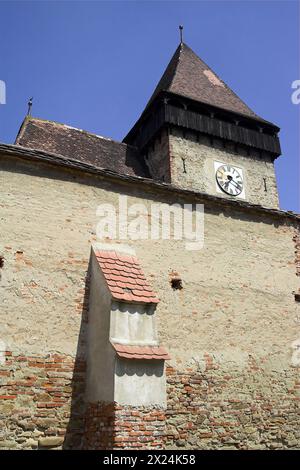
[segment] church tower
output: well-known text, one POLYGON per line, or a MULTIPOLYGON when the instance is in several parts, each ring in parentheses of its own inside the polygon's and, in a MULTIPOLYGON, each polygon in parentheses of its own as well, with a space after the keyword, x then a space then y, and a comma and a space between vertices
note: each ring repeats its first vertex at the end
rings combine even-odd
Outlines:
POLYGON ((174 54, 140 118, 124 139, 125 143, 137 146, 144 157, 152 178, 164 182, 186 189, 190 189, 221 197, 237 199, 271 208, 278 208, 278 195, 273 161, 281 154, 278 136, 279 127, 259 117, 182 41, 174 54))

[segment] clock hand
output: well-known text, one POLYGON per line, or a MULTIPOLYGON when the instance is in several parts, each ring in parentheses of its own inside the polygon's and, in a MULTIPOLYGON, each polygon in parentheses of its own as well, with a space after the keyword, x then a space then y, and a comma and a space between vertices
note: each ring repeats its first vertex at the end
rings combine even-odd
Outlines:
POLYGON ((234 184, 236 188, 238 188, 240 191, 242 189, 241 186, 232 179, 231 181, 230 179, 230 183, 234 184))
POLYGON ((233 183, 233 177, 232 179, 231 175, 227 175, 227 180, 224 185, 224 189, 226 189, 227 190, 230 184, 233 183))

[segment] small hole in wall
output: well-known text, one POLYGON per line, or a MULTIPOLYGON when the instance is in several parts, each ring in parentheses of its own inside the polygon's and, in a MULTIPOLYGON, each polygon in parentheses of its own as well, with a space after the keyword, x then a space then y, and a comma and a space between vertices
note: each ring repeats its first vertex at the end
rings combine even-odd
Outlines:
POLYGON ((172 278, 170 282, 171 282, 171 286, 173 290, 181 290, 183 287, 182 283, 182 279, 179 277, 175 277, 173 278, 172 278))
POLYGON ((295 295, 294 293, 294 297, 296 302, 300 302, 300 293, 296 293, 295 295))
POLYGON ((4 258, 1 254, 0 256, 0 268, 3 268, 4 264, 4 258))

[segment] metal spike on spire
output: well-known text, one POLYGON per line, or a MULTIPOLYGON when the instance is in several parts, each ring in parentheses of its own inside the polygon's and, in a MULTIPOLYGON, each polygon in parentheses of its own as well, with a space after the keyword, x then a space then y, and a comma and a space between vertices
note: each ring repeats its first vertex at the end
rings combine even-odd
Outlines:
POLYGON ((28 108, 27 115, 31 115, 31 110, 33 102, 33 97, 31 97, 28 102, 28 108))
POLYGON ((179 25, 180 37, 180 42, 182 45, 183 41, 183 25, 179 25))

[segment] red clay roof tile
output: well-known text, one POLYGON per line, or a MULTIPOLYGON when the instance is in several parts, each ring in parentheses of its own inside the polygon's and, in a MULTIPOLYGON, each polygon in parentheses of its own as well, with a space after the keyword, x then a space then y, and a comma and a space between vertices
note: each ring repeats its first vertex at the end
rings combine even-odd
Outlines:
POLYGON ((95 254, 107 283, 113 298, 120 300, 139 303, 158 303, 159 301, 146 279, 138 261, 137 257, 127 255, 120 252, 100 250, 102 251, 95 251, 95 254))
POLYGON ((123 345, 116 343, 111 343, 119 357, 133 359, 169 360, 170 358, 169 354, 163 346, 151 346, 129 345, 123 345))

